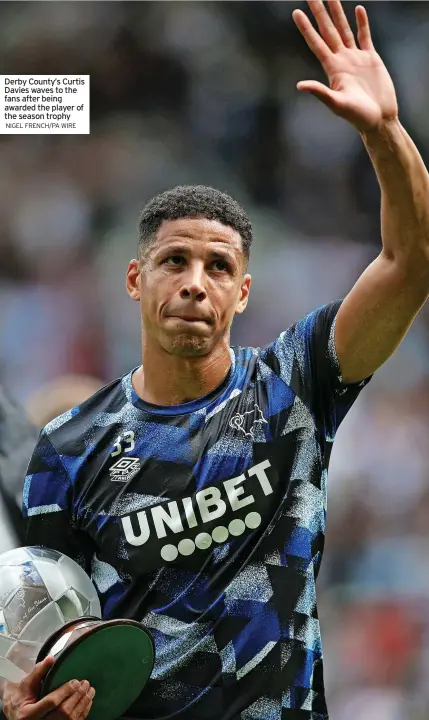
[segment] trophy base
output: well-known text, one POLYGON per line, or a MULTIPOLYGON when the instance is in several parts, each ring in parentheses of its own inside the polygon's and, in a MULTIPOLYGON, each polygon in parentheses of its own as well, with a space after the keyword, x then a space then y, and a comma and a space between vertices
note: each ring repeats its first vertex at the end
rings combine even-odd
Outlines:
POLYGON ((73 621, 64 626, 47 641, 39 652, 37 663, 49 655, 54 655, 56 661, 45 677, 39 696, 43 697, 72 679, 87 680, 96 692, 89 715, 90 720, 118 720, 140 695, 149 679, 154 663, 154 645, 150 633, 138 622, 131 620, 119 620, 101 621, 95 618, 83 618, 73 621))

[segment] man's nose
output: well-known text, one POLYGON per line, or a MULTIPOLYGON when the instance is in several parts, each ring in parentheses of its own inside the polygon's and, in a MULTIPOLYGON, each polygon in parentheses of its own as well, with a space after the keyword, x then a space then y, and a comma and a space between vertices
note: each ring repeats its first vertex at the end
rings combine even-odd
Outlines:
POLYGON ((188 268, 182 277, 183 277, 183 283, 180 292, 181 299, 189 299, 201 301, 205 299, 207 295, 205 287, 205 274, 203 265, 196 264, 188 268))

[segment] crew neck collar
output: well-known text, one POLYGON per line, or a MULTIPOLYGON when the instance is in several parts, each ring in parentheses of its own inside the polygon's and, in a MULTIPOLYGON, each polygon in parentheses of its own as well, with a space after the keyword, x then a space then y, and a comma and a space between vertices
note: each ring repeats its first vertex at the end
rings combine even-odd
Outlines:
POLYGON ((207 407, 223 394, 233 382, 236 369, 236 358, 234 350, 230 348, 231 365, 227 374, 223 381, 209 393, 201 397, 186 403, 164 406, 153 404, 145 401, 137 394, 133 386, 132 379, 133 374, 138 370, 139 366, 132 369, 123 379, 123 381, 128 399, 134 406, 150 414, 165 415, 183 415, 192 413, 207 407))

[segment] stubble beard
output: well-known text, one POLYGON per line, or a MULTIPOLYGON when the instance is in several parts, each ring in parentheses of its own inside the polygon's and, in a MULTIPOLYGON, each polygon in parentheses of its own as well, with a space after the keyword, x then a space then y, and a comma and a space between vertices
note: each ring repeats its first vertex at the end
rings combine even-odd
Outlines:
POLYGON ((209 352, 211 343, 209 338, 185 333, 166 338, 167 341, 165 349, 173 355, 184 357, 196 357, 204 355, 209 352))

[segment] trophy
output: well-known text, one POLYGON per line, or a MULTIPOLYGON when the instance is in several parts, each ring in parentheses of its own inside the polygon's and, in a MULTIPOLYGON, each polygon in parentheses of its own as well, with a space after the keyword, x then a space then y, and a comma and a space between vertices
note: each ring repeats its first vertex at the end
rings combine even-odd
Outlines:
POLYGON ((134 702, 141 693, 151 674, 155 657, 153 640, 149 632, 137 621, 124 619, 103 621, 97 592, 90 579, 80 565, 62 553, 44 547, 26 547, 8 551, 0 555, 0 677, 18 683, 41 661, 50 654, 56 659, 46 676, 41 688, 40 698, 73 679, 87 680, 97 691, 88 717, 92 720, 117 720, 134 702))

